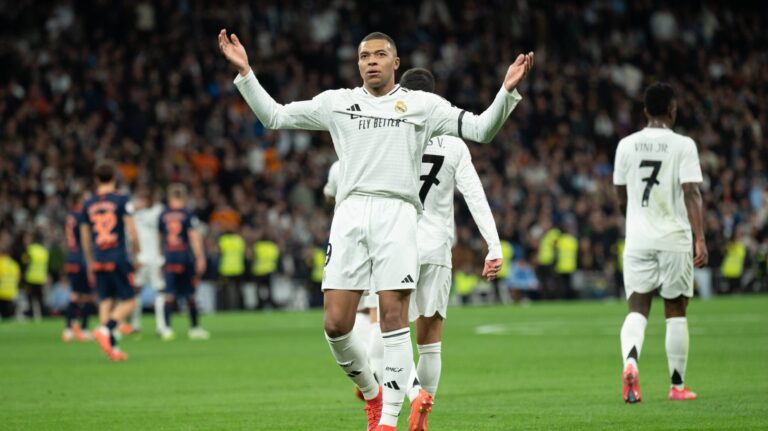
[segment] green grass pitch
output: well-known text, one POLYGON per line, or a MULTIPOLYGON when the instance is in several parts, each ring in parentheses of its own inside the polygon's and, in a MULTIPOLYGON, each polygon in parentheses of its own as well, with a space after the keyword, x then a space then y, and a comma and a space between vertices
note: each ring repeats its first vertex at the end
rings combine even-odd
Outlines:
MULTIPOLYGON (((664 347, 664 322, 661 302, 655 302, 640 362, 643 403, 629 406, 621 401, 619 331, 625 312, 625 303, 615 302, 535 304, 530 307, 480 307, 449 310, 443 346, 443 376, 430 423, 431 430, 739 430, 768 429, 768 296, 753 296, 692 302, 689 311, 691 347, 686 381, 701 398, 690 402, 667 402, 668 378, 664 347)), ((354 398, 352 385, 333 361, 321 329, 322 315, 318 312, 299 313, 245 313, 205 316, 203 322, 213 335, 208 342, 192 342, 183 337, 166 343, 147 333, 140 339, 124 338, 123 347, 131 356, 127 363, 109 363, 94 344, 64 344, 59 340, 61 321, 0 324, 0 430, 362 430, 366 421, 361 402, 354 398)), ((176 316, 176 332, 183 336, 187 328, 186 317, 176 316)), ((398 429, 406 429, 408 410, 405 406, 398 429)), ((150 317, 145 317, 145 328, 154 328, 150 317)))

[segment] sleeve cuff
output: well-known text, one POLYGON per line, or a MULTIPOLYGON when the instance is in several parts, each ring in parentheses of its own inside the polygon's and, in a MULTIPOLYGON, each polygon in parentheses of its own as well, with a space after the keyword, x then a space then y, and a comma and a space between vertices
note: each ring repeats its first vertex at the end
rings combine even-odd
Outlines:
POLYGON ((247 75, 243 76, 238 73, 233 82, 236 86, 237 85, 242 82, 251 79, 255 79, 255 76, 252 67, 247 75))
POLYGON ((522 100, 522 95, 518 92, 517 88, 514 88, 511 92, 507 91, 505 87, 502 84, 500 91, 506 97, 510 98, 514 100, 522 100))
POLYGON ((486 255, 486 260, 490 260, 501 259, 503 258, 502 252, 500 244, 491 244, 493 245, 489 245, 489 251, 487 257, 486 255))

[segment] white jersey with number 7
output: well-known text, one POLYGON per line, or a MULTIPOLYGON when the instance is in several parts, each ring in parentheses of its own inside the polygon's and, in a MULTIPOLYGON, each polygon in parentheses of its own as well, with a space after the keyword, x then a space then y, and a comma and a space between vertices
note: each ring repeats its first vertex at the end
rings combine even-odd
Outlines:
POLYGON ((663 128, 646 128, 620 140, 616 153, 613 179, 614 185, 625 185, 627 190, 626 250, 658 250, 684 252, 692 250, 692 235, 684 200, 682 183, 699 183, 703 181, 696 144, 692 139, 663 128))

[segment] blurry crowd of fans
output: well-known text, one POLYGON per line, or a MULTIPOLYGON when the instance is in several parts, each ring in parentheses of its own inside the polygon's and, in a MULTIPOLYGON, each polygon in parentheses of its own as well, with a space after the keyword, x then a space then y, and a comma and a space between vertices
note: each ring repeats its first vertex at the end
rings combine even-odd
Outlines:
MULTIPOLYGON (((567 3, 511 1, 354 1, 206 2, 199 0, 58 2, 51 4, 22 0, 0 4, 0 247, 17 257, 23 253, 25 234, 38 235, 50 250, 62 246, 64 219, 72 191, 89 188, 92 168, 103 157, 118 161, 124 189, 149 188, 161 192, 169 182, 180 181, 191 187, 191 205, 206 227, 206 250, 215 260, 219 235, 228 232, 240 234, 248 245, 266 237, 276 242, 282 256, 278 271, 296 280, 311 278, 313 249, 324 247, 332 209, 323 199, 322 186, 335 156, 328 133, 264 130, 231 84, 235 74, 218 54, 215 35, 223 27, 238 34, 262 83, 280 103, 309 98, 327 88, 360 86, 355 54, 358 41, 370 31, 384 31, 396 39, 403 68, 424 67, 435 72, 438 92, 455 104, 478 113, 490 102, 516 53, 532 50, 537 54, 536 68, 521 90, 524 99, 491 145, 470 144, 473 160, 482 179, 502 237, 535 268, 540 240, 551 226, 578 238, 578 269, 615 279, 624 221, 615 202, 611 180, 613 156, 618 139, 644 126, 641 91, 649 83, 663 79, 676 86, 679 102, 677 131, 691 136, 698 144, 704 177, 707 237, 713 273, 718 274, 731 240, 747 249, 738 290, 764 287, 768 236, 768 145, 763 128, 768 122, 768 19, 764 6, 746 4, 600 0, 567 3)), ((457 204, 458 246, 455 269, 479 273, 486 252, 464 203, 457 204)), ((53 252, 51 270, 55 279, 60 273, 53 252)))

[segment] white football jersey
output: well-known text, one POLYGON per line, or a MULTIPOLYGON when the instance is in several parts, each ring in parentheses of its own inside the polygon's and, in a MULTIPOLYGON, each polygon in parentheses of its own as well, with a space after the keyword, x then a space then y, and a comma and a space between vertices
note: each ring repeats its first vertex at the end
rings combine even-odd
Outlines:
POLYGON ((682 183, 699 183, 703 181, 696 144, 691 138, 677 134, 671 130, 660 128, 646 128, 621 140, 617 148, 613 179, 615 185, 625 185, 627 190, 626 249, 643 249, 685 252, 692 250, 692 233, 684 201, 682 183))
POLYGON ((422 159, 420 198, 423 202, 423 212, 418 225, 418 237, 419 259, 421 264, 431 264, 451 267, 451 251, 455 236, 454 205, 454 186, 461 192, 480 231, 488 246, 489 252, 486 259, 501 259, 502 255, 499 238, 493 217, 479 177, 471 161, 471 155, 467 146, 461 139, 449 136, 443 136, 430 139, 422 159))
POLYGON ((455 107, 437 95, 420 91, 409 91, 397 85, 386 95, 376 98, 361 87, 326 91, 309 100, 280 105, 265 91, 251 70, 245 77, 238 75, 234 83, 259 120, 269 129, 300 129, 326 131, 330 132, 340 164, 336 204, 340 204, 350 194, 404 199, 420 209, 418 176, 421 168, 421 158, 427 141, 434 136, 449 135, 466 138, 480 142, 489 142, 496 134, 512 110, 522 98, 516 90, 508 92, 502 87, 491 106, 481 115, 475 115, 455 107))
POLYGON ((140 252, 138 256, 138 261, 143 265, 147 265, 162 261, 162 256, 160 250, 158 225, 160 216, 163 210, 163 204, 156 203, 150 207, 134 211, 133 216, 138 236, 140 248, 140 252))
POLYGON ((325 196, 329 198, 335 198, 336 196, 338 186, 339 166, 340 163, 337 159, 331 166, 329 170, 328 179, 326 184, 323 190, 325 196))

